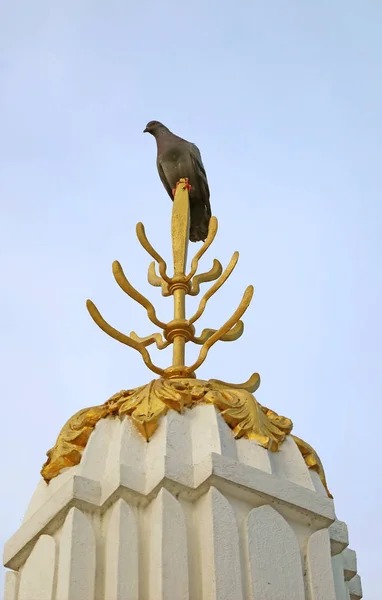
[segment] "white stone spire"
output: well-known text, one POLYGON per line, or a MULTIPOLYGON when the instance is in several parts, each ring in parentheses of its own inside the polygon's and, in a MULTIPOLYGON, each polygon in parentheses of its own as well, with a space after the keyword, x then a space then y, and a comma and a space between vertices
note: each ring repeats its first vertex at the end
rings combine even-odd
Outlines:
POLYGON ((25 515, 24 522, 5 547, 4 563, 8 570, 4 600, 358 600, 362 595, 354 551, 348 549, 347 525, 336 519, 332 497, 328 491, 323 468, 317 454, 307 443, 291 434, 292 421, 259 404, 253 394, 260 385, 260 376, 254 373, 245 384, 230 384, 218 380, 198 381, 195 372, 205 359, 211 346, 218 341, 234 341, 244 332, 241 317, 252 299, 253 287, 249 285, 237 310, 219 330, 204 329, 198 337, 194 328, 210 297, 222 286, 238 262, 236 252, 224 272, 216 258, 209 272, 196 275, 199 259, 211 244, 217 231, 217 220, 211 216, 208 238, 191 261, 190 273, 186 273, 189 220, 188 180, 182 180, 175 193, 172 226, 174 276, 168 277, 166 264, 148 241, 142 224, 137 225, 137 235, 143 247, 158 264, 159 277, 151 264, 148 282, 162 288, 163 295, 174 297, 174 319, 168 323, 159 322, 153 305, 128 282, 119 263, 112 264, 117 285, 146 309, 150 321, 163 331, 143 338, 121 333, 107 323, 90 300, 87 305, 92 318, 108 335, 140 352, 147 367, 161 377, 139 388, 119 392, 102 405, 81 410, 64 425, 42 471, 42 477, 25 515), (173 344, 173 365, 164 370, 153 363, 146 347, 155 344, 159 350, 173 344), (194 316, 186 319, 185 295, 198 295, 201 283, 216 281, 204 295, 194 316), (195 364, 186 366, 185 346, 188 341, 202 346, 195 364))

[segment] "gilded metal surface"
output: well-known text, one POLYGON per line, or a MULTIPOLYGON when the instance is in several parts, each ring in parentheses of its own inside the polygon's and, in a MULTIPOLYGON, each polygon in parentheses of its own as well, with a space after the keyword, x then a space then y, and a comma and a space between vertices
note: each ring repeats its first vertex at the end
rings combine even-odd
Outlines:
POLYGON ((185 378, 179 379, 160 378, 133 390, 124 390, 114 395, 102 406, 87 408, 74 415, 61 430, 54 448, 47 452, 48 459, 42 469, 41 474, 47 482, 59 474, 62 469, 80 463, 82 452, 98 420, 108 417, 128 415, 144 438, 149 440, 158 426, 160 418, 171 408, 182 414, 186 408, 190 408, 198 404, 212 404, 217 408, 226 422, 232 428, 235 438, 243 437, 255 440, 270 451, 277 451, 280 445, 292 429, 292 422, 288 418, 280 416, 259 404, 251 392, 259 387, 260 379, 258 374, 254 374, 246 384, 235 385, 215 380, 206 381, 185 378))
POLYGON ((54 447, 47 452, 48 459, 43 466, 41 472, 42 476, 47 482, 59 474, 62 469, 79 464, 81 459, 82 453, 95 426, 100 419, 104 418, 110 414, 107 404, 104 405, 82 409, 69 419, 61 430, 54 447))
POLYGON ((197 274, 200 259, 211 245, 217 233, 218 223, 216 217, 211 217, 207 238, 192 259, 189 272, 187 272, 187 256, 189 241, 189 193, 186 180, 181 178, 175 193, 172 215, 172 245, 174 273, 172 277, 168 276, 166 263, 148 240, 142 223, 138 224, 136 230, 138 239, 142 246, 154 260, 149 266, 148 280, 151 285, 162 288, 163 296, 173 296, 173 320, 168 323, 161 321, 157 316, 155 308, 150 301, 133 287, 126 277, 119 262, 115 261, 112 267, 114 277, 120 288, 129 296, 146 309, 149 320, 163 331, 141 337, 133 331, 130 336, 120 332, 113 327, 103 318, 93 302, 87 300, 87 308, 92 318, 103 331, 118 341, 133 348, 139 352, 148 368, 162 377, 194 377, 194 372, 205 360, 212 345, 219 341, 233 341, 239 338, 244 330, 244 324, 240 319, 250 304, 253 294, 253 287, 248 285, 238 308, 222 327, 216 330, 204 329, 200 335, 196 334, 194 325, 203 314, 208 301, 226 281, 236 266, 239 254, 235 251, 230 262, 224 271, 219 261, 214 259, 212 268, 206 272, 197 274), (173 344, 172 367, 162 368, 154 364, 147 349, 151 344, 156 344, 157 349, 161 350, 173 344), (204 295, 195 314, 187 320, 186 313, 186 295, 197 296, 200 292, 200 284, 212 281, 216 281, 204 295), (202 346, 197 359, 192 365, 186 366, 185 347, 189 341, 202 346), (155 268, 155 262, 158 266, 159 276, 155 268))

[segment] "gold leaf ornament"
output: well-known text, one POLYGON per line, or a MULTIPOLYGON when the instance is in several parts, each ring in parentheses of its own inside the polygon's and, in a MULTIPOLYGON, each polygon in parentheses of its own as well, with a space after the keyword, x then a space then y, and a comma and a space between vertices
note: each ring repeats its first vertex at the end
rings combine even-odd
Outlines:
POLYGON ((326 478, 323 466, 321 461, 316 451, 306 442, 300 438, 292 434, 292 438, 293 438, 301 453, 308 468, 313 470, 317 472, 324 487, 327 493, 328 497, 333 498, 333 497, 329 490, 327 485, 326 478))
POLYGON ((218 409, 226 422, 231 427, 236 438, 245 437, 251 440, 255 440, 261 445, 271 451, 277 451, 287 435, 292 429, 293 425, 291 420, 285 417, 281 417, 274 412, 264 407, 257 402, 253 395, 246 390, 220 387, 216 387, 208 392, 206 396, 207 402, 215 405, 218 409))
POLYGON ((103 405, 84 409, 75 414, 63 427, 54 446, 47 454, 48 458, 41 471, 42 475, 47 482, 60 473, 63 468, 79 464, 84 449, 98 421, 106 417, 119 416, 128 416, 142 436, 149 441, 159 424, 160 418, 172 409, 182 414, 186 409, 199 404, 211 404, 216 407, 237 438, 244 437, 255 440, 264 447, 276 452, 280 445, 292 428, 292 422, 288 418, 280 416, 266 408, 261 406, 247 388, 253 388, 253 381, 259 381, 259 376, 255 373, 243 387, 213 380, 207 381, 192 379, 156 379, 146 385, 130 390, 123 390, 114 395, 103 405))
POLYGON ((59 433, 55 446, 47 452, 47 460, 44 464, 41 471, 42 476, 47 482, 60 473, 64 469, 76 465, 81 461, 82 453, 87 444, 90 436, 99 420, 111 414, 106 402, 104 405, 87 408, 80 410, 68 420, 59 433))

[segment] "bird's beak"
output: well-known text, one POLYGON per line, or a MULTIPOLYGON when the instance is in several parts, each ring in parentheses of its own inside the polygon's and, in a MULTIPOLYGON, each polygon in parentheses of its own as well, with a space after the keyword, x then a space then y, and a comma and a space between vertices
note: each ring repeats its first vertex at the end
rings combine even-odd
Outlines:
POLYGON ((143 133, 149 132, 148 131, 147 126, 143 131, 143 133))

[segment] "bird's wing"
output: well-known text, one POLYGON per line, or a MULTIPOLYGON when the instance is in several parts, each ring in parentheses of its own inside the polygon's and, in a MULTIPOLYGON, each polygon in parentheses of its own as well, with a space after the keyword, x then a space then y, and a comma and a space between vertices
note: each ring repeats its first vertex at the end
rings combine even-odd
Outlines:
POLYGON ((201 186, 203 191, 203 199, 204 199, 208 217, 211 217, 211 208, 209 200, 209 189, 207 177, 205 169, 202 160, 200 152, 198 148, 194 143, 190 143, 190 153, 193 166, 195 173, 199 177, 201 186))
POLYGON ((167 179, 160 161, 158 157, 157 162, 157 169, 161 180, 166 190, 171 198, 172 200, 173 198, 172 189, 170 184, 169 184, 167 179))
POLYGON ((203 165, 200 151, 197 146, 193 143, 190 143, 190 150, 194 165, 196 165, 198 170, 199 171, 200 171, 202 175, 206 182, 207 184, 207 176, 203 165))

